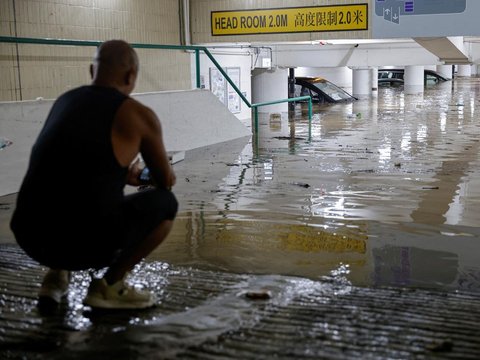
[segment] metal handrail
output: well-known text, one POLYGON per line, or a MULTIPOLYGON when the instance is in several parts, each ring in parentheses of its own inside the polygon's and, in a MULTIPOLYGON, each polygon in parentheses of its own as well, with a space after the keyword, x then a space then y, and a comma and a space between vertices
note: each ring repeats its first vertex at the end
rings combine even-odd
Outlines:
MULTIPOLYGON (((310 96, 306 96, 259 103, 255 104, 251 104, 242 93, 206 47, 202 46, 188 45, 167 45, 155 44, 131 43, 130 45, 134 48, 149 49, 160 49, 183 50, 188 50, 195 51, 196 61, 196 84, 197 88, 201 88, 200 73, 200 51, 203 51, 225 78, 246 105, 250 108, 254 108, 255 124, 255 131, 258 132, 258 107, 286 102, 289 102, 303 100, 308 100, 309 104, 309 121, 311 121, 312 115, 312 101, 310 96)), ((33 44, 55 45, 76 46, 93 46, 98 47, 103 41, 95 41, 64 39, 42 38, 16 37, 0 36, 0 43, 33 44)))
POLYGON ((309 125, 311 125, 312 113, 312 101, 311 96, 300 96, 302 97, 297 97, 286 99, 274 101, 252 104, 252 108, 254 108, 255 120, 255 131, 257 134, 258 130, 258 107, 261 106, 271 105, 286 102, 293 102, 297 101, 308 100, 309 125))
MULTIPOLYGON (((54 45, 73 46, 93 46, 97 47, 102 44, 102 41, 79 40, 67 39, 41 38, 17 37, 12 37, 0 36, 0 43, 32 44, 54 45)), ((133 48, 148 49, 160 49, 183 50, 192 50, 196 52, 196 84, 197 88, 200 88, 199 54, 200 51, 208 52, 207 48, 202 46, 172 45, 151 44, 135 43, 130 44, 133 48)))

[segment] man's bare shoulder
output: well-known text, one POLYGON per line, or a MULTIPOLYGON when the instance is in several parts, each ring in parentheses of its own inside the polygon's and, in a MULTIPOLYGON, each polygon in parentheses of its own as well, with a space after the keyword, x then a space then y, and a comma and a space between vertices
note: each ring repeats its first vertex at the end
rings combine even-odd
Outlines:
POLYGON ((129 97, 124 103, 122 106, 122 110, 125 110, 126 112, 135 113, 139 115, 144 116, 150 117, 151 116, 156 117, 156 116, 153 110, 149 107, 143 104, 137 100, 133 98, 129 97))
POLYGON ((142 124, 148 126, 148 127, 157 125, 159 121, 155 113, 151 108, 132 98, 128 98, 128 99, 124 101, 117 114, 117 117, 120 122, 127 122, 132 125, 136 124, 137 126, 142 124))

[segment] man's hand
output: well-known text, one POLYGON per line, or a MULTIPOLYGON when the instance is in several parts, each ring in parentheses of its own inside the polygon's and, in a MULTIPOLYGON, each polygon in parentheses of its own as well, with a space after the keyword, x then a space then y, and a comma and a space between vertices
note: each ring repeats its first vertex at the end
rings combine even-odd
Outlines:
POLYGON ((137 158, 135 161, 131 163, 128 170, 127 179, 127 184, 134 186, 138 186, 142 185, 141 181, 140 180, 140 175, 142 171, 142 169, 140 166, 140 160, 137 156, 137 158))
POLYGON ((171 189, 176 183, 176 176, 173 169, 172 165, 170 165, 171 169, 170 175, 169 186, 168 188, 171 190, 171 189))

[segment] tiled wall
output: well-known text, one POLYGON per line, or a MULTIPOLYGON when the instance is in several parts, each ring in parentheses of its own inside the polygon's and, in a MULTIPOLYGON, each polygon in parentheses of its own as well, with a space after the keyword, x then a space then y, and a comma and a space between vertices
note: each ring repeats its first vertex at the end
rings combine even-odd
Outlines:
MULTIPOLYGON (((115 38, 137 43, 170 44, 178 45, 180 41, 179 11, 178 0, 0 0, 0 35, 39 38, 53 38, 102 41, 115 38)), ((88 69, 95 47, 85 47, 15 44, 0 43, 0 101, 10 101, 34 99, 38 97, 55 98, 63 91, 90 82, 88 69)), ((177 50, 138 50, 140 61, 140 75, 135 92, 186 89, 191 88, 190 71, 190 54, 177 50)))

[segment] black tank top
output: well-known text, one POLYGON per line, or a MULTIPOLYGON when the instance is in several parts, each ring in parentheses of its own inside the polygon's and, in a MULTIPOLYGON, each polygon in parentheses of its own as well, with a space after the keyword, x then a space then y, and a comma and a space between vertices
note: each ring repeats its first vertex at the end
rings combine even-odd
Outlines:
POLYGON ((28 169, 17 198, 17 203, 12 224, 12 229, 19 226, 28 226, 32 219, 37 219, 36 223, 47 220, 59 222, 76 217, 101 217, 108 216, 122 200, 128 168, 120 166, 114 154, 111 139, 113 120, 120 106, 129 97, 112 88, 93 86, 83 86, 67 92, 58 98, 52 107, 42 130, 33 146, 28 169))

